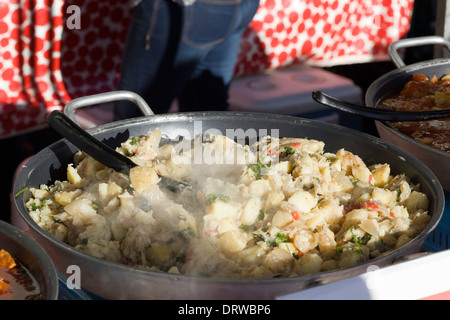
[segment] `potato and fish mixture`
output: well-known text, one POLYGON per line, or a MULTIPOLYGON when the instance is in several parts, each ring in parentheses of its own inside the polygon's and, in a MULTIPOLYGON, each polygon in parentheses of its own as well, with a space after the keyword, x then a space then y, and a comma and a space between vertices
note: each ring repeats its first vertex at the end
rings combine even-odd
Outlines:
POLYGON ((403 174, 393 175, 388 164, 367 165, 359 156, 343 149, 333 153, 325 152, 323 142, 306 138, 276 138, 267 136, 250 146, 240 144, 222 135, 212 136, 209 141, 195 141, 200 146, 202 161, 198 161, 198 148, 180 148, 180 144, 161 144, 161 132, 157 129, 144 136, 132 137, 116 149, 139 165, 125 175, 104 166, 83 152, 78 152, 67 168, 67 180, 31 189, 33 197, 26 203, 29 213, 36 223, 54 237, 88 254, 104 259, 150 270, 179 274, 219 278, 262 279, 299 276, 353 266, 385 254, 408 243, 426 227, 429 221, 427 196, 403 174), (166 189, 160 181, 160 175, 191 182, 191 187, 175 193, 166 189))

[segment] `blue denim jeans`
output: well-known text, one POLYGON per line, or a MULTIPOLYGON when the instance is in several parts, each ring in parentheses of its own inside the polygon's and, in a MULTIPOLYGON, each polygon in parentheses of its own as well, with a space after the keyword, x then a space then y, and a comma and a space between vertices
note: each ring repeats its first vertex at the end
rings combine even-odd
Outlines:
MULTIPOLYGON (((197 0, 192 6, 180 6, 170 0, 144 0, 133 9, 133 16, 129 29, 121 74, 120 89, 133 91, 143 97, 155 113, 167 113, 173 101, 177 98, 180 111, 201 111, 226 110, 228 106, 228 91, 233 75, 242 34, 252 19, 259 4, 259 0, 197 0)), ((117 120, 143 115, 134 105, 124 101, 117 104, 115 118, 117 120)))

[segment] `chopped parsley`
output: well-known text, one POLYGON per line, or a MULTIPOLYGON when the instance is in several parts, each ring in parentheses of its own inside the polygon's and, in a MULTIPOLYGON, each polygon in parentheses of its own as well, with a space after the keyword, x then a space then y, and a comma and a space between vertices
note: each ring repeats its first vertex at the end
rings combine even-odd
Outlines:
POLYGON ((212 204, 215 200, 224 201, 222 202, 227 202, 231 199, 227 196, 222 194, 209 194, 205 196, 205 200, 206 199, 208 203, 212 204))
POLYGON ((369 240, 370 242, 371 236, 370 234, 366 234, 362 237, 360 237, 356 236, 353 232, 354 228, 353 225, 350 229, 352 236, 352 242, 356 244, 358 248, 358 252, 362 254, 363 254, 363 250, 361 246, 367 244, 369 240))
POLYGON ((262 241, 264 241, 265 240, 263 235, 255 233, 253 233, 253 237, 257 242, 262 241))
POLYGON ((395 191, 397 194, 396 200, 397 202, 400 201, 401 191, 400 187, 399 189, 398 187, 395 191))
POLYGON ((99 209, 100 208, 97 204, 93 203, 91 203, 90 206, 94 209, 99 209))
POLYGON ((35 211, 40 209, 45 206, 46 202, 46 200, 45 200, 40 204, 32 203, 31 208, 32 211, 35 211))
POLYGON ((245 224, 242 224, 238 227, 241 229, 245 231, 247 231, 251 228, 249 226, 245 224))
POLYGON ((258 220, 264 220, 265 216, 265 214, 261 209, 258 215, 258 220))
POLYGON ((289 241, 288 237, 283 233, 279 232, 280 233, 277 233, 275 238, 271 240, 266 240, 266 244, 270 247, 274 247, 278 246, 279 243, 285 242, 289 241))
POLYGON ((337 246, 339 247, 335 247, 335 251, 338 256, 342 254, 344 249, 344 247, 342 246, 337 246))
POLYGON ((25 187, 23 188, 16 193, 15 196, 16 197, 17 197, 23 193, 24 192, 28 190, 28 187, 25 187))
POLYGON ((135 136, 134 136, 132 137, 131 138, 130 145, 134 146, 138 145, 138 142, 135 136))
POLYGON ((284 149, 284 153, 287 155, 294 154, 295 152, 296 151, 292 148, 294 147, 289 146, 285 146, 284 149))
POLYGON ((261 179, 261 176, 268 172, 269 167, 261 162, 259 158, 257 164, 250 164, 249 167, 254 173, 255 177, 257 180, 261 179))
POLYGON ((62 220, 58 219, 55 218, 54 221, 56 223, 63 225, 67 227, 67 226, 62 220))

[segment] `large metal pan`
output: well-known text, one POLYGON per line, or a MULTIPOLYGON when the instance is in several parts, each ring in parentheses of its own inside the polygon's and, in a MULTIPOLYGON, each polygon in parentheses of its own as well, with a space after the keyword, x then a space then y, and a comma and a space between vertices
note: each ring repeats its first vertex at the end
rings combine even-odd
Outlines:
MULTIPOLYGON (((392 71, 379 78, 371 84, 366 93, 365 102, 368 107, 376 107, 380 100, 392 93, 400 91, 406 83, 411 80, 414 74, 421 73, 431 78, 435 75, 438 77, 442 75, 450 73, 450 59, 437 59, 413 64, 406 66, 398 54, 398 50, 402 48, 415 46, 436 44, 444 46, 450 50, 450 42, 440 37, 432 36, 400 40, 392 44, 389 51, 391 58, 398 69, 392 71)), ((402 148, 413 155, 420 160, 426 165, 436 174, 444 189, 450 190, 450 157, 450 153, 432 147, 422 143, 402 133, 390 126, 388 122, 382 121, 375 121, 376 127, 379 134, 382 139, 402 148)))
MULTIPOLYGON (((124 265, 101 260, 78 251, 48 235, 30 218, 24 204, 30 196, 28 191, 23 192, 15 198, 15 203, 21 216, 29 226, 34 237, 48 252, 61 272, 67 275, 69 266, 74 265, 79 266, 81 287, 101 297, 109 299, 273 299, 281 295, 318 285, 322 283, 345 278, 366 272, 369 266, 376 265, 380 267, 390 264, 400 257, 419 251, 423 243, 437 225, 443 213, 445 202, 443 190, 435 175, 421 162, 403 150, 378 138, 336 125, 294 117, 257 113, 219 112, 207 112, 203 113, 188 113, 152 115, 110 123, 87 130, 93 135, 113 148, 130 137, 145 134, 150 130, 158 128, 171 139, 181 135, 187 138, 192 138, 198 133, 213 129, 232 138, 237 129, 246 130, 255 130, 261 135, 278 133, 280 137, 308 137, 324 141, 326 150, 333 153, 342 147, 361 156, 369 164, 380 163, 390 163, 394 173, 405 173, 416 183, 420 183, 422 191, 427 194, 430 200, 429 212, 432 216, 430 223, 420 235, 407 245, 384 256, 354 267, 307 276, 266 280, 232 280, 190 277, 140 270, 124 265)), ((57 179, 64 179, 67 164, 72 162, 72 156, 78 149, 64 138, 51 145, 35 155, 19 173, 14 186, 14 192, 18 192, 24 188, 49 183, 57 179)), ((95 97, 94 101, 100 102, 113 96, 120 99, 121 92, 117 92, 95 97)))

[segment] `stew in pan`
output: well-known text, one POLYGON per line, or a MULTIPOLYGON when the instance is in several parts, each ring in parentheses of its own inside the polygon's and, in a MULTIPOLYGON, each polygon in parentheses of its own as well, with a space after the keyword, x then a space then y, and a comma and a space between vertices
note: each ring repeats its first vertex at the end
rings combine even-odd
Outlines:
MULTIPOLYGON (((412 80, 406 83, 402 91, 391 96, 384 100, 378 107, 383 108, 401 111, 421 111, 445 109, 450 109, 450 75, 445 75, 440 78, 435 76, 430 79, 423 74, 415 74, 412 80)), ((450 152, 450 118, 439 119, 426 121, 396 122, 388 122, 392 127, 409 136, 423 143, 444 151, 450 152)))

